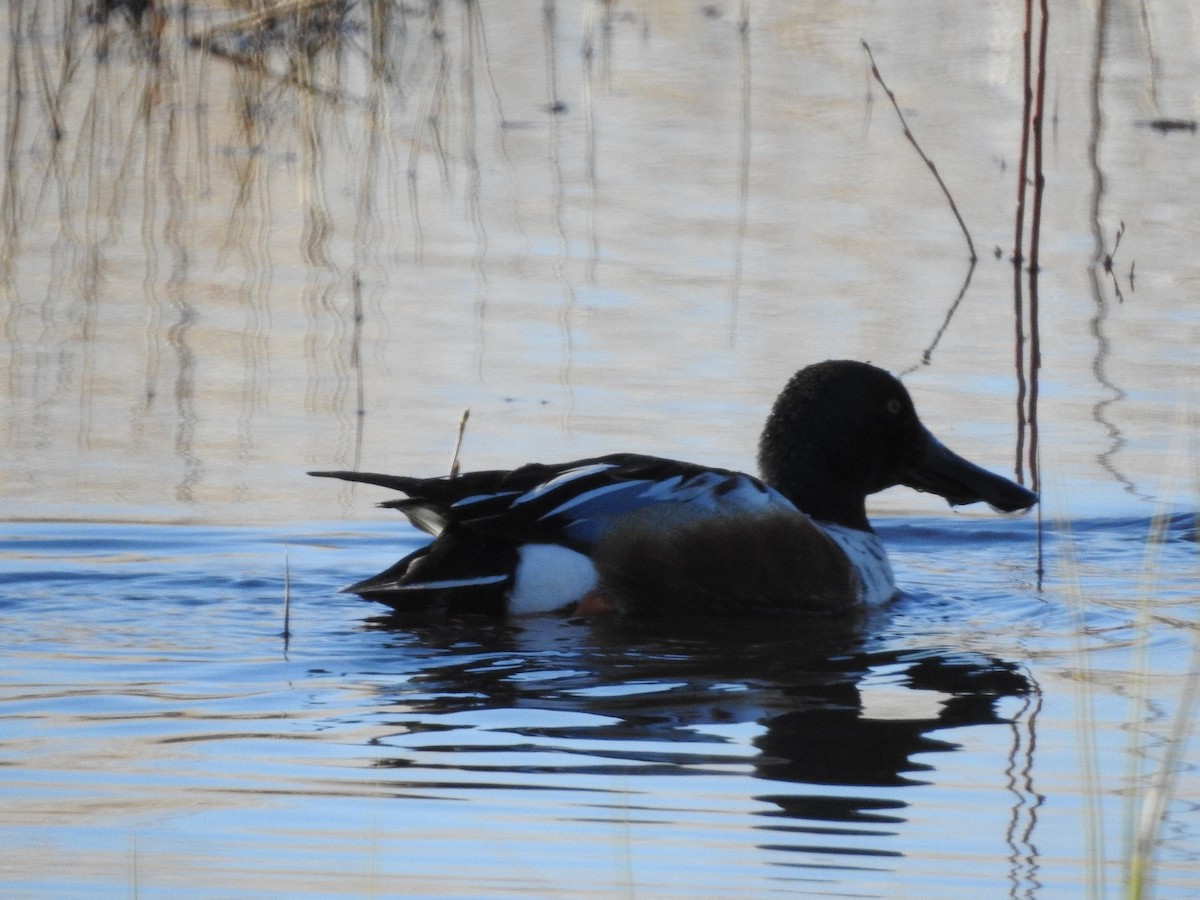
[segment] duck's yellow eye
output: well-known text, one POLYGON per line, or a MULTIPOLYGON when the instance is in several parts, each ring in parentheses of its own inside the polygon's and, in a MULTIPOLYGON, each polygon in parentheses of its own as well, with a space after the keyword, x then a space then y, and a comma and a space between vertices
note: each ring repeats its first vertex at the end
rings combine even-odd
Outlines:
POLYGON ((887 401, 887 411, 893 415, 897 415, 901 412, 902 404, 898 398, 893 397, 887 401))

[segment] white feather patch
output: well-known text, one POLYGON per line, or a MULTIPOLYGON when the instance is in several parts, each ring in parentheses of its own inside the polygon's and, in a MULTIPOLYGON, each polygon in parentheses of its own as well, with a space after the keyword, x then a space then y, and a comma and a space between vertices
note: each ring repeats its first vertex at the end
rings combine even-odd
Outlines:
POLYGON ((596 571, 589 557, 557 544, 526 544, 520 548, 514 583, 509 599, 508 612, 517 615, 553 612, 579 600, 597 585, 596 571))

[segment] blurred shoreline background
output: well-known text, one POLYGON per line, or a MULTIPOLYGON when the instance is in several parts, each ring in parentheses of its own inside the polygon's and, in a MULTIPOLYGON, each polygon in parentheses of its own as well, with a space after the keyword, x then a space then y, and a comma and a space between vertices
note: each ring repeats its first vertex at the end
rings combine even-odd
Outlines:
MULTIPOLYGON (((1001 472, 1014 472, 1019 427, 1011 253, 1022 114, 1022 10, 1009 4, 426 2, 148 5, 10 4, 3 33, 4 177, 0 214, 5 465, 0 517, 241 523, 374 515, 363 500, 304 478, 306 468, 354 467, 428 475, 446 470, 461 409, 472 409, 462 463, 478 469, 628 449, 750 470, 764 412, 790 373, 815 359, 855 356, 903 373, 924 418, 951 446, 1001 472), (953 193, 981 258, 972 270, 960 229, 869 70, 865 39, 915 136, 953 193)), ((1040 463, 1049 514, 1148 514, 1163 504, 1196 506, 1186 470, 1200 346, 1200 183, 1195 156, 1200 18, 1190 2, 1056 4, 1049 24, 1041 270, 1040 463)), ((945 510, 934 501, 901 491, 878 499, 880 513, 945 510)))

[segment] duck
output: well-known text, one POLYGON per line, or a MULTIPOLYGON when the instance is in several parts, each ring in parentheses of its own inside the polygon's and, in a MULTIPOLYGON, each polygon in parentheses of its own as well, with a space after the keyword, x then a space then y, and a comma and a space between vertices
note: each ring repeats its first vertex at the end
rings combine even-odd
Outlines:
POLYGON ((866 497, 897 484, 941 496, 952 506, 984 502, 999 512, 1016 513, 1036 505, 1038 494, 953 452, 922 425, 906 387, 894 375, 872 364, 853 360, 827 360, 802 368, 788 381, 772 406, 758 442, 758 475, 637 453, 616 453, 555 464, 530 463, 513 469, 474 471, 438 477, 412 477, 353 471, 313 471, 308 474, 396 490, 405 496, 377 504, 398 511, 433 539, 383 571, 342 589, 401 612, 435 606, 449 613, 509 614, 744 615, 767 612, 833 614, 885 606, 899 593, 886 552, 867 517, 866 497))

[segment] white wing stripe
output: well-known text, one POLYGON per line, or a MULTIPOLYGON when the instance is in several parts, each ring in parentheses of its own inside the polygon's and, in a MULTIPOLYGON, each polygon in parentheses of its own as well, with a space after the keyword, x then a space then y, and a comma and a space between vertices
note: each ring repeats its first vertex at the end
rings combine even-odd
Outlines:
POLYGON ((504 491, 488 494, 481 494, 471 495, 460 499, 451 504, 451 508, 459 508, 468 506, 472 504, 492 500, 497 497, 510 496, 518 496, 518 492, 514 491, 504 491))
POLYGON ((451 589, 486 585, 500 583, 506 580, 509 576, 504 574, 457 579, 447 579, 436 581, 419 581, 407 584, 394 585, 395 589, 419 591, 437 589, 451 589))
POLYGON ((573 481, 615 468, 615 463, 598 463, 569 470, 539 485, 533 489, 524 493, 513 502, 513 507, 533 501, 556 489, 573 481))

